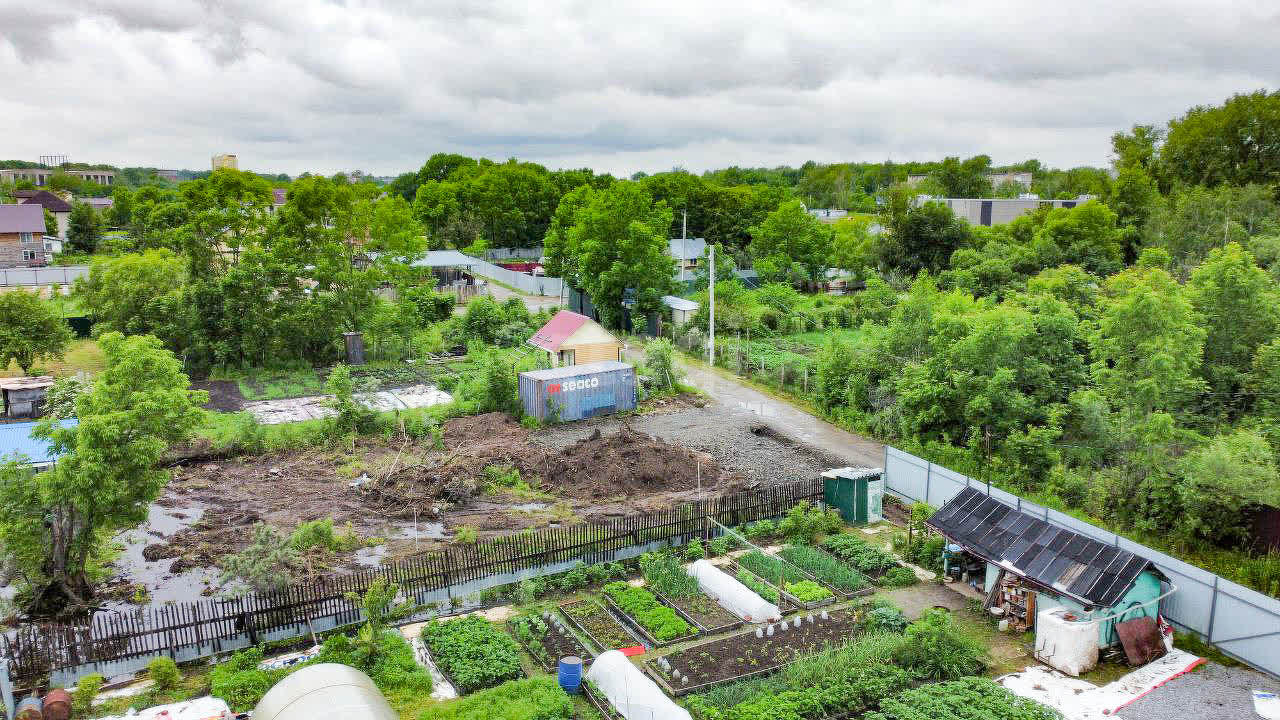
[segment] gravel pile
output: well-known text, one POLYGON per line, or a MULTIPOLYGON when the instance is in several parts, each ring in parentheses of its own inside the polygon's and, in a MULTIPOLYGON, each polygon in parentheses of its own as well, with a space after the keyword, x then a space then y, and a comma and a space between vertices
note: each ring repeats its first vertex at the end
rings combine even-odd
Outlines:
POLYGON ((1116 716, 1123 720, 1168 720, 1173 717, 1200 720, 1237 720, 1259 717, 1254 713, 1251 690, 1280 691, 1280 683, 1263 674, 1244 667, 1227 667, 1210 662, 1201 669, 1178 677, 1120 710, 1116 716))
MULTIPOLYGON (((627 419, 631 429, 659 437, 670 443, 708 454, 725 469, 739 472, 752 482, 765 486, 778 485, 818 477, 823 470, 849 464, 820 451, 804 446, 778 433, 752 416, 727 410, 721 406, 713 405, 706 408, 687 408, 652 413, 627 419)), ((620 419, 606 417, 539 430, 531 434, 530 441, 551 449, 564 449, 598 429, 605 434, 617 433, 622 426, 620 419)))

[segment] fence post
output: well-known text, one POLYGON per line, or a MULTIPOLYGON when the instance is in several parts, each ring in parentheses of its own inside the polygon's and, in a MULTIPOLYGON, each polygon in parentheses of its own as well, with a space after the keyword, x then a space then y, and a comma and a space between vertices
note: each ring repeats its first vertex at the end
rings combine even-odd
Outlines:
POLYGON ((12 718, 15 713, 15 708, 13 691, 13 687, 9 676, 7 660, 0 661, 0 697, 3 701, 3 706, 6 714, 5 717, 12 718))
POLYGON ((933 463, 929 462, 926 469, 926 486, 923 501, 927 504, 929 503, 931 484, 931 479, 933 463))
POLYGON ((1209 623, 1207 633, 1206 642, 1212 644, 1213 640, 1213 631, 1215 623, 1216 613, 1216 606, 1219 590, 1218 591, 1219 576, 1215 574, 1213 584, 1213 594, 1211 600, 1209 623))

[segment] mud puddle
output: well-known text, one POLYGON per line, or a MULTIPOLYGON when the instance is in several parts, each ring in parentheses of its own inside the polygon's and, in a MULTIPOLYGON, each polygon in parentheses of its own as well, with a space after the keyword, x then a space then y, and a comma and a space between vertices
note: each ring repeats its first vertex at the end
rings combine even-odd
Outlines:
MULTIPOLYGON (((149 599, 145 604, 159 606, 171 603, 201 600, 217 583, 218 572, 215 568, 191 566, 179 557, 180 553, 167 542, 177 534, 199 522, 206 510, 204 506, 194 503, 178 508, 166 508, 154 503, 150 508, 147 521, 138 527, 120 534, 114 540, 124 548, 115 565, 120 572, 117 582, 123 581, 143 586, 149 599)), ((128 609, 130 604, 121 602, 115 604, 115 609, 128 609)))

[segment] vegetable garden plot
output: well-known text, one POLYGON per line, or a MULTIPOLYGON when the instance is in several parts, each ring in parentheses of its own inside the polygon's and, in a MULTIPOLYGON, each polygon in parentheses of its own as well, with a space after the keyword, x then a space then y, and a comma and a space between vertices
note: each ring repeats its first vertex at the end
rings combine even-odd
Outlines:
POLYGON ((778 553, 779 557, 808 573, 830 589, 843 596, 856 596, 869 594, 874 592, 869 579, 859 571, 822 549, 804 545, 793 545, 781 549, 778 553))
POLYGON ((550 672, 557 668, 559 659, 569 656, 575 656, 583 659, 584 664, 589 664, 594 654, 589 651, 557 614, 550 612, 522 615, 512 619, 507 623, 511 632, 543 669, 550 672))
POLYGON ((837 558, 849 564, 873 581, 877 580, 890 570, 902 566, 893 554, 879 546, 850 534, 846 533, 828 536, 822 543, 822 548, 837 558))
POLYGON ((560 609, 564 614, 569 623, 581 632, 601 651, 633 647, 642 643, 604 607, 593 600, 583 600, 561 605, 560 609))
POLYGON ((859 626, 859 616, 851 610, 819 611, 780 623, 771 624, 725 638, 688 648, 645 663, 644 667, 665 690, 676 696, 703 690, 715 685, 773 672, 803 653, 842 642, 851 636, 859 626))
POLYGON ((717 634, 739 628, 745 623, 702 592, 693 595, 677 597, 667 597, 655 591, 655 595, 659 601, 673 608, 705 634, 717 634))
POLYGON ((624 582, 615 582, 604 585, 604 599, 611 607, 626 619, 648 644, 655 646, 662 646, 690 639, 699 634, 698 628, 684 619, 673 609, 659 602, 656 596, 647 589, 631 586, 624 582))
POLYGON ((661 603, 675 609, 679 615, 705 633, 718 633, 735 629, 743 624, 742 619, 727 610, 705 593, 700 585, 700 581, 672 554, 661 553, 648 553, 640 559, 640 566, 645 582, 645 588, 653 593, 661 603))
POLYGON ((732 573, 744 584, 771 602, 777 602, 776 597, 800 609, 811 609, 833 603, 836 598, 831 590, 822 586, 806 574, 775 557, 754 551, 737 559, 732 573), (779 588, 777 583, 780 576, 783 586, 779 588))
POLYGON ((495 686, 503 682, 523 676, 519 646, 514 639, 482 618, 472 616, 444 622, 430 622, 423 628, 422 635, 440 671, 460 693, 465 694, 476 690, 495 686))

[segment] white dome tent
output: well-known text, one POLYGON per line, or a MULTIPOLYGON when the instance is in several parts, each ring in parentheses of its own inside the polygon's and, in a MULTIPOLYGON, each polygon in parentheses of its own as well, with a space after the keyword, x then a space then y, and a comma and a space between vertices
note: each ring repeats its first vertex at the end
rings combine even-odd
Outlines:
POLYGON ((688 567, 689 574, 697 580, 702 591, 732 613, 746 621, 756 623, 773 621, 781 618, 781 614, 777 606, 768 602, 741 583, 706 560, 697 560, 688 567))
POLYGON ((627 720, 692 720, 690 714, 665 695, 656 684, 619 651, 613 650, 604 653, 594 660, 586 677, 605 695, 619 713, 627 720))

